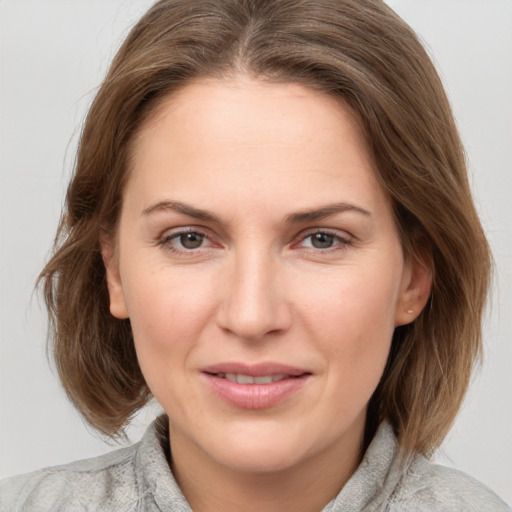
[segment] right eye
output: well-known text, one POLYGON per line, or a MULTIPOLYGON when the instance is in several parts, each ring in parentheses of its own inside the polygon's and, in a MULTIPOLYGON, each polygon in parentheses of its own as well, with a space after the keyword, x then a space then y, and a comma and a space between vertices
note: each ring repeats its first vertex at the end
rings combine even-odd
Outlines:
POLYGON ((185 253, 190 252, 207 247, 209 244, 209 240, 205 233, 200 232, 196 230, 191 229, 189 230, 184 230, 164 235, 159 243, 170 251, 178 253, 185 253))
POLYGON ((189 250, 196 249, 202 246, 205 238, 202 234, 195 232, 186 232, 188 233, 176 235, 173 239, 174 239, 184 248, 189 250))

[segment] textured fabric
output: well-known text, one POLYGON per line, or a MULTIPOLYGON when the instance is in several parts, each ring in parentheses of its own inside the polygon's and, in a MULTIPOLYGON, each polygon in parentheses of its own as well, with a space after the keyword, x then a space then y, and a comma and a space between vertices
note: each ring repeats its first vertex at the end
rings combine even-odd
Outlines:
MULTIPOLYGON (((192 512, 173 477, 166 458, 165 435, 159 434, 158 422, 153 422, 140 442, 128 448, 121 449, 106 455, 7 479, 0 482, 0 512, 90 512, 94 511, 153 512, 192 512)), ((324 507, 323 512, 368 512, 385 511, 392 512, 429 511, 499 512, 511 510, 507 505, 481 483, 458 471, 433 464, 420 455, 415 455, 400 465, 395 437, 390 426, 384 422, 380 427, 357 470, 335 499, 324 507)))

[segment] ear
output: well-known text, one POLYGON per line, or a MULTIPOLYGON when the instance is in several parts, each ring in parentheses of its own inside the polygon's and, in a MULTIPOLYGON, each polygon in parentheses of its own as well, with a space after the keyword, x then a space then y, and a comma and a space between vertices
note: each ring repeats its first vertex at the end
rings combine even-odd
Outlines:
POLYGON ((129 317, 124 297, 123 289, 119 271, 119 266, 115 248, 115 242, 111 236, 105 235, 100 238, 101 252, 106 271, 106 278, 110 301, 110 311, 113 316, 119 319, 125 319, 129 317))
POLYGON ((424 308, 430 296, 432 284, 432 261, 429 255, 423 253, 418 255, 407 256, 405 261, 400 293, 397 303, 395 318, 395 326, 405 325, 414 321, 420 314, 424 308))

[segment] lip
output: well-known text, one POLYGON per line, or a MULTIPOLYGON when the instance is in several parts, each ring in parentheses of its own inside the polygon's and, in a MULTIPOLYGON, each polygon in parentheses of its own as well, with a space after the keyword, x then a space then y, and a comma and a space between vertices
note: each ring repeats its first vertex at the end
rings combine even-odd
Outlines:
POLYGON ((248 364, 236 362, 227 362, 208 366, 201 369, 201 373, 207 385, 212 392, 230 405, 237 408, 254 410, 270 408, 283 402, 298 392, 311 377, 311 372, 304 369, 284 364, 271 362, 248 364), (217 375, 226 373, 247 375, 255 377, 278 375, 285 375, 288 377, 275 382, 263 384, 238 384, 217 375))
POLYGON ((225 373, 231 373, 249 375, 254 377, 270 375, 276 375, 283 374, 295 377, 302 375, 306 373, 312 373, 305 369, 275 362, 264 362, 252 364, 248 364, 239 362, 225 362, 207 366, 200 370, 204 373, 214 374, 225 373))

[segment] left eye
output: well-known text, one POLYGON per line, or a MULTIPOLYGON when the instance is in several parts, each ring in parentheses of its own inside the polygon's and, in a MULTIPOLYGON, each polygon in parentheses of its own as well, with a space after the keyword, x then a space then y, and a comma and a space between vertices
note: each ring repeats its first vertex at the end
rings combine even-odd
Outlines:
POLYGON ((319 250, 326 249, 330 249, 338 245, 345 245, 349 243, 349 240, 338 235, 326 232, 318 232, 307 235, 304 239, 301 244, 303 247, 307 247, 319 250))

